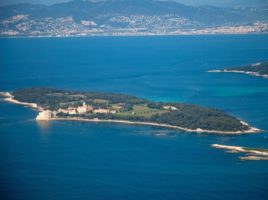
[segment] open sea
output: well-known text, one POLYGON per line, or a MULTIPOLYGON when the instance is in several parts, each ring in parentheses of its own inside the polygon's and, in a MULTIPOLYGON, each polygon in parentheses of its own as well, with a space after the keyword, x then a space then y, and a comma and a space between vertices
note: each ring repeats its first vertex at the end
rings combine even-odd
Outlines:
MULTIPOLYGON (((117 124, 56 121, 40 124, 34 120, 37 113, 30 109, 1 101, 0 106, 0 199, 29 200, 66 200, 70 199, 89 200, 207 200, 263 200, 268 199, 268 161, 240 161, 237 154, 232 154, 210 147, 215 143, 251 147, 268 148, 268 132, 247 135, 233 136, 187 133, 175 130, 149 126, 117 124)), ((268 35, 217 35, 213 36, 166 36, 144 37, 100 37, 78 38, 28 38, 0 39, 0 91, 12 91, 22 87, 41 86, 88 91, 98 91, 124 93, 157 101, 166 101, 192 103, 221 109, 261 129, 268 130, 268 80, 242 74, 220 73, 207 73, 208 70, 253 63, 268 60, 268 35)))

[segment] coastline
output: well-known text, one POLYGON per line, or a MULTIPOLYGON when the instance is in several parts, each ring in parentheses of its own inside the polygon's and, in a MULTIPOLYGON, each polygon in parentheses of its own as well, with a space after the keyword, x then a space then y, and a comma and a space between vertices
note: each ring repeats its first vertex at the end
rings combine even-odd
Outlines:
POLYGON ((268 79, 268 75, 263 74, 259 74, 258 72, 245 71, 237 70, 231 70, 225 69, 223 70, 210 70, 207 72, 212 73, 236 73, 245 74, 258 77, 261 77, 265 79, 268 79))
POLYGON ((3 100, 9 103, 11 103, 21 105, 28 107, 29 107, 38 111, 42 111, 43 109, 43 108, 34 103, 21 102, 17 100, 15 100, 13 95, 11 93, 7 92, 0 92, 0 96, 3 96, 4 97, 3 100))
MULTIPOLYGON (((195 129, 191 129, 183 127, 165 124, 161 124, 152 122, 147 122, 131 121, 123 120, 95 119, 87 119, 76 117, 61 118, 59 117, 54 117, 50 120, 53 120, 58 121, 56 120, 64 121, 75 121, 92 122, 99 123, 97 122, 112 123, 117 123, 135 125, 142 125, 162 127, 166 128, 170 128, 179 130, 187 132, 200 133, 220 134, 228 135, 232 135, 249 134, 261 132, 263 130, 258 129, 254 127, 250 127, 250 129, 245 131, 225 131, 211 130, 207 130, 199 128, 195 129)), ((245 122, 241 121, 241 123, 245 123, 246 124, 245 122)))
MULTIPOLYGON (((250 134, 262 132, 262 130, 254 127, 249 126, 249 129, 244 131, 228 131, 210 130, 200 129, 202 128, 193 129, 177 126, 165 124, 161 124, 152 122, 145 122, 133 121, 123 120, 117 119, 119 120, 103 119, 87 119, 79 117, 69 117, 65 118, 57 117, 53 117, 49 120, 55 121, 57 120, 66 121, 77 121, 92 122, 117 123, 135 125, 142 125, 153 126, 176 129, 187 132, 200 133, 220 134, 227 135, 231 135, 250 134)), ((13 95, 11 93, 7 92, 0 92, 0 96, 4 96, 3 100, 10 103, 26 106, 38 111, 38 112, 42 112, 44 109, 40 106, 34 103, 21 102, 17 100, 15 100, 13 95)), ((245 121, 240 121, 241 124, 248 125, 245 121)))
POLYGON ((220 149, 227 150, 228 153, 246 153, 246 155, 244 156, 239 156, 240 160, 268 160, 268 151, 264 151, 260 150, 252 149, 239 146, 222 145, 220 144, 212 144, 211 146, 217 149, 220 149))
POLYGON ((5 36, 1 35, 0 38, 3 39, 8 39, 33 38, 81 38, 100 37, 147 37, 170 36, 227 36, 232 35, 237 36, 237 35, 241 36, 248 35, 268 35, 268 32, 262 32, 236 33, 230 33, 226 32, 228 33, 182 33, 176 34, 172 33, 168 34, 169 33, 157 34, 153 33, 137 34, 100 34, 80 35, 36 35, 38 36, 32 35, 19 35, 13 36, 7 35, 5 36))

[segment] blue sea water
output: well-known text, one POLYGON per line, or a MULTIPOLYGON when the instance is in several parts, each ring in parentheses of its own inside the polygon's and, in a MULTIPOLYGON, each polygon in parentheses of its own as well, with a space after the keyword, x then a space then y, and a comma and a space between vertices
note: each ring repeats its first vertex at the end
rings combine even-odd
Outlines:
MULTIPOLYGON (((230 154, 210 146, 214 143, 268 148, 268 138, 267 131, 260 134, 229 136, 187 133, 158 127, 76 122, 62 122, 37 123, 34 119, 37 112, 21 106, 0 102, 0 199, 88 199, 92 200, 99 199, 119 200, 138 199, 171 200, 175 199, 258 200, 268 199, 268 161, 240 161, 237 154, 230 154)), ((42 86, 90 91, 99 91, 125 93, 158 101, 177 101, 218 108, 236 116, 261 129, 268 130, 268 80, 240 74, 214 73, 207 73, 207 70, 252 63, 268 60, 268 35, 231 35, 227 36, 181 36, 149 37, 101 37, 79 38, 34 38, 0 39, 0 91, 11 91, 23 87, 42 86)))

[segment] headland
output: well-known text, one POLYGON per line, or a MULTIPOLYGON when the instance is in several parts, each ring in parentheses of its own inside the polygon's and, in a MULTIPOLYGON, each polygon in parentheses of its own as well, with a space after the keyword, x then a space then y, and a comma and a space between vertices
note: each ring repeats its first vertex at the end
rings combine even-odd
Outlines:
POLYGON ((215 70, 210 70, 207 72, 218 73, 239 73, 254 76, 261 77, 267 79, 268 79, 268 62, 261 62, 257 63, 243 66, 235 67, 228 67, 224 69, 220 70, 219 69, 215 70))

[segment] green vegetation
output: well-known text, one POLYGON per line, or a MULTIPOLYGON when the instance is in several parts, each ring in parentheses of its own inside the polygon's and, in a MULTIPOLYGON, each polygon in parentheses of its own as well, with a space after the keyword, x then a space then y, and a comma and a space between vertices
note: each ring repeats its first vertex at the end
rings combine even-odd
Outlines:
POLYGON ((234 67, 226 68, 226 70, 235 70, 247 72, 253 72, 257 73, 261 75, 268 75, 268 62, 263 62, 261 63, 254 64, 238 67, 234 67))
POLYGON ((248 130, 249 127, 240 123, 238 119, 225 113, 222 111, 215 109, 206 108, 194 105, 184 104, 180 103, 154 102, 128 95, 108 93, 70 91, 47 88, 34 87, 34 88, 19 89, 13 93, 15 99, 23 102, 34 103, 46 109, 57 111, 57 116, 64 117, 72 116, 75 117, 81 117, 89 119, 97 118, 102 119, 114 119, 129 120, 145 122, 151 122, 178 126, 186 128, 195 129, 199 128, 208 130, 227 131, 241 131, 248 130), (71 114, 58 111, 59 109, 74 108, 83 104, 84 102, 93 109, 86 112, 71 114), (106 110, 106 113, 97 113, 98 109, 106 110))
POLYGON ((24 102, 35 103, 47 109, 56 110, 63 107, 62 105, 68 106, 69 105, 75 106, 74 105, 80 104, 84 101, 89 104, 94 106, 99 107, 107 105, 107 101, 110 104, 115 104, 122 103, 126 109, 127 108, 132 105, 139 104, 145 104, 149 101, 139 98, 123 94, 104 93, 96 92, 85 92, 69 91, 57 89, 46 88, 36 87, 30 88, 20 89, 12 93, 17 100, 24 102))

